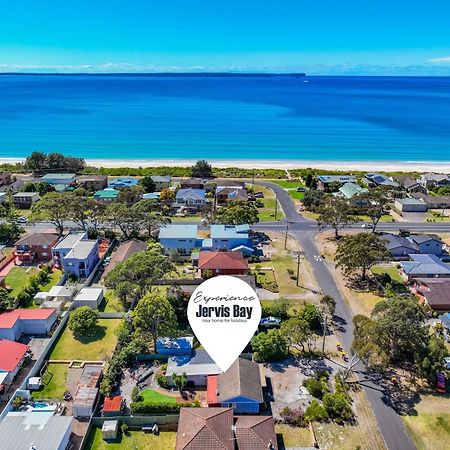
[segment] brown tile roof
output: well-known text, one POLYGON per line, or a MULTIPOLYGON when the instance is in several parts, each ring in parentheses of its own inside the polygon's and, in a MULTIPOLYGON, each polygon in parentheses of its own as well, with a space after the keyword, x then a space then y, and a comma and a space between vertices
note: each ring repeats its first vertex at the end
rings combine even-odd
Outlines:
POLYGON ((235 432, 237 448, 239 450, 278 450, 273 420, 272 416, 237 416, 235 423, 235 432))
POLYGON ((37 232, 35 233, 29 233, 17 241, 16 241, 15 245, 45 245, 52 246, 56 244, 59 239, 58 235, 54 233, 37 232))
POLYGON ((176 450, 235 450, 233 431, 232 429, 233 423, 233 408, 181 408, 179 419, 176 446, 176 450))
POLYGON ((200 251, 199 257, 198 268, 202 270, 209 270, 226 269, 230 270, 234 269, 239 270, 244 270, 248 269, 248 262, 245 260, 240 252, 216 252, 200 251))
POLYGON ((416 289, 418 293, 424 297, 432 309, 438 311, 450 311, 450 279, 446 279, 438 278, 434 279, 420 278, 416 280, 418 286, 416 289))
POLYGON ((218 376, 218 384, 217 388, 218 392, 218 402, 225 402, 236 397, 241 396, 254 400, 260 403, 264 402, 263 401, 259 364, 243 358, 238 358, 226 372, 218 376))
POLYGON ((147 243, 144 242, 137 239, 132 239, 125 242, 120 245, 111 258, 111 259, 102 276, 104 277, 119 263, 125 261, 129 258, 134 254, 141 251, 145 251, 148 247, 147 243))

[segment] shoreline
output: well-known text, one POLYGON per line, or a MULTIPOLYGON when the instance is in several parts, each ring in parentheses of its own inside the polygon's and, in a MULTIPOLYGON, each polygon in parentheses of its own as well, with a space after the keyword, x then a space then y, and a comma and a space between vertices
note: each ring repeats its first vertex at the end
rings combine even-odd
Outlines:
MULTIPOLYGON (((300 169, 307 168, 329 170, 358 171, 411 172, 431 172, 450 173, 450 161, 339 161, 290 160, 207 160, 213 167, 224 168, 228 168, 233 167, 247 169, 300 169)), ((87 165, 95 167, 116 168, 160 167, 162 166, 175 167, 185 167, 192 166, 198 160, 185 160, 163 159, 158 160, 142 159, 126 159, 122 160, 106 159, 85 159, 87 165)), ((23 163, 26 158, 4 158, 0 157, 0 164, 10 164, 23 163)))

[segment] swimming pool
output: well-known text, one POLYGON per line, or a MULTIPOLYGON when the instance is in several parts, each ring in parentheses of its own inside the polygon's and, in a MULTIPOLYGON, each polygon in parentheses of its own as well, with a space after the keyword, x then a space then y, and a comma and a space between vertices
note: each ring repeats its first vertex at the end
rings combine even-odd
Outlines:
POLYGON ((55 412, 57 408, 57 404, 50 404, 46 402, 33 402, 29 407, 31 411, 36 412, 55 412))

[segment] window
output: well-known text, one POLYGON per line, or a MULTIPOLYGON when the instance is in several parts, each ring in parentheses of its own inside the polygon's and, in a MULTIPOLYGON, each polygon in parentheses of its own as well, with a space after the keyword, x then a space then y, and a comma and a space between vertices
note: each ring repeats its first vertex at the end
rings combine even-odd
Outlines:
POLYGON ((42 255, 43 256, 48 256, 48 253, 47 252, 43 252, 42 255))

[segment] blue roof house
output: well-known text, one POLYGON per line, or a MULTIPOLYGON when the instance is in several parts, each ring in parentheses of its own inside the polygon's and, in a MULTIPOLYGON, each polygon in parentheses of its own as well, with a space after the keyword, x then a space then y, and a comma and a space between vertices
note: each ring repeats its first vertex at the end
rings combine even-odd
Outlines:
POLYGON ((185 256, 189 257, 195 248, 200 248, 202 244, 202 240, 197 238, 197 225, 169 224, 160 228, 159 237, 160 244, 162 245, 165 254, 169 255, 176 251, 181 256, 185 256))
POLYGON ((245 253, 245 248, 249 249, 253 253, 254 246, 249 236, 249 224, 237 225, 227 225, 217 224, 211 226, 210 242, 211 248, 203 248, 213 251, 240 251, 245 253))
POLYGON ((400 264, 404 275, 409 280, 416 278, 446 278, 450 277, 450 265, 442 262, 436 255, 430 254, 410 254, 411 261, 405 261, 400 264))
POLYGON ((112 180, 108 182, 108 187, 116 189, 119 189, 127 187, 132 187, 137 185, 138 183, 138 179, 134 178, 117 178, 112 180))
POLYGON ((171 206, 175 209, 179 209, 198 210, 202 208, 205 203, 206 193, 204 189, 190 189, 179 189, 176 194, 175 203, 171 206))
POLYGON ((160 354, 172 356, 183 355, 191 355, 193 351, 193 337, 179 337, 175 338, 165 337, 159 337, 156 342, 156 353, 160 354))

